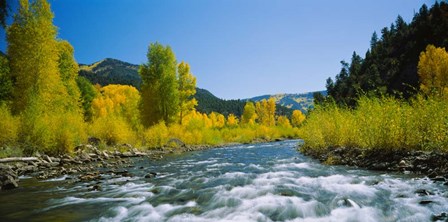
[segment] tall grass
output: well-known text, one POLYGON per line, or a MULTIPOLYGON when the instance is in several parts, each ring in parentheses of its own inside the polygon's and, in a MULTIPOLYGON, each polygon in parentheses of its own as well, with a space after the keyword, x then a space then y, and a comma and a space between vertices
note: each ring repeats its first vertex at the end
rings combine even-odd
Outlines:
POLYGON ((423 95, 409 101, 402 101, 398 99, 387 97, 375 98, 363 97, 358 100, 358 105, 356 109, 342 108, 334 104, 328 104, 320 106, 313 110, 300 130, 300 134, 305 142, 303 149, 322 150, 333 147, 355 147, 363 149, 390 149, 413 150, 435 150, 448 151, 448 104, 446 100, 432 97, 423 99, 423 95))

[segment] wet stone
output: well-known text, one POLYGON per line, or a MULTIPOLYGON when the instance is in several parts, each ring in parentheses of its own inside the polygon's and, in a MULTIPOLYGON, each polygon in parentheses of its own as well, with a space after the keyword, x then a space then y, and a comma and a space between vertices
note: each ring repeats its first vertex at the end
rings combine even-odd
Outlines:
POLYGON ((446 212, 442 212, 442 213, 434 215, 433 215, 431 219, 433 220, 431 221, 447 221, 448 219, 448 214, 446 212))
POLYGON ((441 176, 437 176, 431 179, 434 181, 443 182, 447 181, 445 180, 447 179, 441 176))
POLYGON ((158 174, 154 172, 150 172, 144 176, 146 177, 144 178, 155 178, 157 175, 158 174))
POLYGON ((423 200, 418 203, 421 205, 427 205, 431 203, 433 203, 433 201, 429 200, 423 200))

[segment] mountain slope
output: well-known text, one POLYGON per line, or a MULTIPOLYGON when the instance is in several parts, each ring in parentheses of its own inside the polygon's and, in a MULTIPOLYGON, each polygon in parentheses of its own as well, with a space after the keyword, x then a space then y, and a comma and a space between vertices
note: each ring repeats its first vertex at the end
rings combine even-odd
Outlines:
POLYGON ((80 68, 79 75, 85 77, 90 80, 94 84, 99 84, 103 86, 113 84, 131 85, 140 89, 141 79, 138 73, 139 66, 115 59, 107 58, 105 59, 89 65, 80 64, 80 68))
MULTIPOLYGON (((256 101, 260 101, 264 99, 268 99, 272 97, 275 99, 276 103, 285 107, 295 110, 300 110, 303 112, 307 112, 310 108, 314 107, 313 96, 314 92, 307 92, 309 93, 295 94, 286 94, 264 95, 251 98, 246 100, 256 101)), ((326 91, 319 91, 316 93, 320 93, 325 96, 327 95, 326 91)))

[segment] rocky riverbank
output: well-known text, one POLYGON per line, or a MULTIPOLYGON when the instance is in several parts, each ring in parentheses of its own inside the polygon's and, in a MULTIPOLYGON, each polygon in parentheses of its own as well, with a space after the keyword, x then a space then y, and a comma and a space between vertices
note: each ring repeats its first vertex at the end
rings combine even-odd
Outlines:
POLYGON ((386 171, 395 171, 408 174, 410 173, 428 176, 431 180, 443 182, 448 186, 448 153, 437 151, 413 151, 399 150, 377 149, 368 149, 370 150, 355 148, 330 148, 322 150, 312 149, 304 149, 299 146, 299 150, 306 155, 313 157, 324 163, 331 165, 340 165, 355 166, 371 170, 386 171))
MULTIPOLYGON (((128 144, 124 144, 103 150, 94 145, 81 145, 76 147, 74 155, 70 155, 66 154, 53 157, 37 153, 31 157, 13 157, 0 159, 0 190, 7 190, 19 187, 19 177, 33 177, 39 180, 45 180, 60 177, 66 175, 66 180, 71 180, 72 182, 96 180, 101 178, 101 175, 108 174, 116 176, 132 176, 124 168, 133 166, 134 158, 146 158, 150 161, 161 159, 166 155, 206 149, 211 148, 211 146, 188 146, 179 140, 173 140, 169 142, 174 146, 163 147, 144 151, 140 151, 128 144)), ((158 172, 148 172, 147 177, 150 178, 156 176, 158 172)), ((99 185, 98 187, 92 187, 92 189, 100 189, 99 185)))
MULTIPOLYGON (((96 145, 99 141, 92 141, 92 144, 81 145, 75 148, 75 153, 71 155, 66 154, 58 156, 54 156, 42 155, 38 153, 31 157, 13 157, 0 159, 0 190, 7 190, 19 187, 19 177, 31 177, 40 180, 44 180, 66 176, 66 180, 73 182, 95 180, 101 179, 102 175, 109 174, 116 177, 125 176, 133 176, 124 169, 133 166, 134 158, 146 158, 150 161, 159 160, 170 154, 179 154, 187 152, 238 145, 240 143, 230 143, 218 145, 196 145, 192 146, 186 144, 178 139, 174 138, 169 140, 165 147, 147 149, 143 151, 135 148, 128 144, 123 144, 103 149, 99 149, 96 145)), ((260 140, 252 141, 252 143, 260 143, 278 141, 283 141, 283 138, 276 138, 271 141, 265 140, 260 140)), ((147 172, 147 178, 151 178, 156 176, 158 172, 147 172)))

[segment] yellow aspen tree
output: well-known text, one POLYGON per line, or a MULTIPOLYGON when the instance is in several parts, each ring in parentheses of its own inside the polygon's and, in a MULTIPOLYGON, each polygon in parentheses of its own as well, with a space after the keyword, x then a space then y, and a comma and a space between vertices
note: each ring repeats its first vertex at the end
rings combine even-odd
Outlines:
POLYGON ((213 112, 209 114, 209 119, 211 120, 213 128, 220 128, 224 127, 225 123, 225 119, 224 115, 223 115, 219 113, 213 112))
POLYGON ((269 117, 267 111, 267 101, 264 99, 260 101, 255 103, 256 114, 257 114, 259 124, 263 125, 268 126, 269 122, 269 117))
POLYGON ((238 118, 233 114, 229 114, 227 118, 227 126, 232 127, 234 127, 238 125, 238 118))
POLYGON ((272 96, 267 102, 266 106, 267 110, 268 122, 267 126, 274 126, 275 124, 275 120, 276 104, 275 100, 272 96))
POLYGON ((101 88, 100 92, 96 98, 92 100, 92 111, 94 116, 94 120, 102 117, 111 116, 123 117, 134 129, 138 128, 140 119, 138 109, 140 99, 140 95, 138 91, 135 87, 126 85, 118 85, 112 84, 101 88))
MULTIPOLYGON (((38 0, 34 1, 30 4, 27 0, 20 0, 20 4, 18 12, 14 17, 14 22, 8 27, 7 32, 8 47, 7 53, 10 59, 10 70, 12 78, 16 80, 15 86, 13 92, 14 98, 13 109, 17 114, 28 108, 36 109, 51 110, 57 110, 59 105, 64 103, 67 93, 59 75, 58 64, 58 50, 56 38, 57 33, 56 28, 53 24, 53 14, 47 1, 43 0, 38 0)), ((34 110, 39 114, 43 111, 34 110)))
POLYGON ((31 145, 25 148, 25 153, 31 153, 38 149, 41 151, 54 154, 67 152, 71 152, 74 146, 85 140, 84 124, 81 114, 78 110, 78 101, 74 98, 79 96, 76 85, 73 81, 77 74, 76 63, 73 58, 73 51, 67 42, 59 44, 56 38, 57 29, 53 24, 53 14, 50 8, 50 4, 45 0, 35 0, 30 2, 26 0, 20 0, 17 14, 15 14, 13 23, 7 29, 7 37, 8 45, 7 52, 10 64, 10 75, 15 81, 13 92, 13 101, 12 105, 13 111, 21 116, 20 137, 21 142, 31 145), (68 88, 72 89, 69 95, 68 88))
POLYGON ((445 48, 439 48, 432 45, 428 45, 425 51, 420 54, 418 66, 418 73, 421 85, 420 84, 421 91, 427 95, 435 95, 444 97, 448 95, 448 54, 445 48))
POLYGON ((190 67, 188 63, 182 62, 177 66, 178 72, 178 79, 179 101, 179 122, 182 126, 182 122, 185 115, 194 110, 197 105, 197 100, 193 97, 196 93, 196 78, 190 71, 190 67))
POLYGON ((291 117, 291 121, 293 126, 296 127, 300 126, 305 119, 305 115, 299 110, 294 110, 291 117))
POLYGON ((66 88, 68 95, 67 103, 67 108, 76 112, 80 112, 80 105, 81 107, 80 100, 81 94, 77 84, 76 80, 78 76, 79 69, 78 64, 74 58, 74 50, 70 43, 66 41, 58 41, 58 57, 59 55, 58 64, 59 70, 62 82, 66 88))
POLYGON ((292 127, 290 122, 288 118, 287 117, 282 115, 283 116, 279 116, 277 120, 277 125, 285 128, 290 128, 292 127))
POLYGON ((250 125, 254 125, 256 120, 258 117, 256 113, 256 111, 255 106, 253 102, 247 102, 244 107, 243 113, 241 117, 241 123, 244 124, 250 125))

